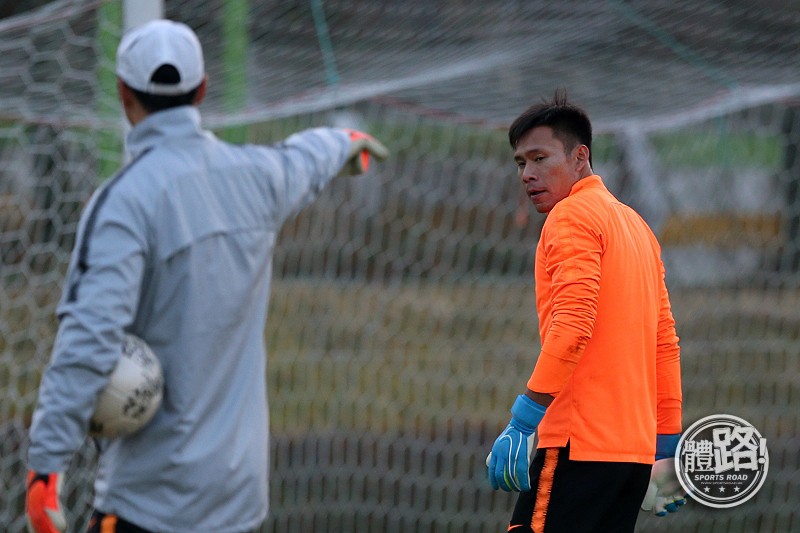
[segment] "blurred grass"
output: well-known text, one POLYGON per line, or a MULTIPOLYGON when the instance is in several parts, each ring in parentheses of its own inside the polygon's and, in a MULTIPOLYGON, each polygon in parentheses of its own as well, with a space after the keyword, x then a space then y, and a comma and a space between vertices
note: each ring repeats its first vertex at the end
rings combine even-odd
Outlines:
MULTIPOLYGON (((386 428, 416 428, 418 413, 410 414, 408 406, 419 405, 431 419, 456 413, 473 420, 495 416, 494 405, 510 392, 503 389, 505 380, 522 383, 532 369, 539 344, 532 280, 524 278, 492 278, 452 283, 367 284, 319 279, 275 279, 273 285, 269 317, 265 332, 271 400, 282 403, 303 402, 310 390, 342 412, 333 417, 314 411, 309 399, 308 413, 282 416, 279 409, 273 416, 272 425, 280 431, 303 431, 310 419, 334 427, 375 427, 376 420, 351 416, 360 407, 386 411, 375 418, 386 428)), ((736 383, 736 376, 765 374, 757 384, 763 395, 756 402, 762 406, 777 394, 800 394, 787 380, 800 374, 800 362, 789 355, 800 340, 800 295, 797 291, 744 289, 672 290, 673 306, 684 351, 684 378, 690 393, 708 397, 703 389, 713 375, 721 382, 728 380, 729 402, 745 404, 752 399, 745 383, 736 383), (770 388, 790 387, 790 392, 766 394, 770 388), (692 392, 693 382, 704 384, 692 392)), ((18 405, 20 397, 30 400, 50 351, 57 324, 53 310, 60 292, 57 283, 32 289, 5 278, 0 316, 0 388, 4 393, 3 419, 29 413, 30 404, 18 405)))
MULTIPOLYGON (((335 520, 344 505, 374 510, 406 486, 423 494, 419 498, 409 497, 406 517, 439 516, 447 531, 457 531, 458 520, 465 515, 473 530, 490 531, 501 528, 513 509, 513 496, 487 490, 481 460, 492 441, 507 422, 508 408, 526 381, 539 346, 531 279, 479 279, 453 284, 366 285, 319 280, 278 281, 274 287, 267 341, 270 351, 268 373, 272 432, 275 449, 272 485, 275 504, 265 531, 282 531, 281 525, 299 520, 335 520), (324 470, 328 487, 349 487, 341 491, 315 490, 319 467, 324 470), (472 503, 463 505, 447 500, 448 486, 472 503)), ((789 532, 797 516, 792 500, 798 489, 796 445, 798 416, 795 406, 800 395, 800 360, 797 356, 800 339, 800 290, 719 289, 672 290, 672 303, 681 339, 685 426, 711 414, 726 413, 742 417, 755 426, 768 441, 771 468, 765 484, 752 500, 735 509, 717 510, 692 502, 677 516, 662 520, 641 512, 636 532, 789 532)))
MULTIPOLYGON (((273 411, 272 425, 277 431, 302 432, 312 427, 419 431, 421 421, 434 426, 455 418, 479 425, 505 415, 504 406, 524 383, 533 367, 539 344, 532 282, 526 279, 494 279, 456 284, 420 284, 388 286, 301 280, 275 282, 266 337, 270 354, 268 376, 273 411), (285 410, 279 406, 292 404, 295 408, 285 410)), ((682 341, 687 423, 712 409, 740 409, 760 417, 800 394, 800 386, 793 382, 800 373, 800 360, 792 355, 800 338, 800 294, 796 291, 770 291, 750 289, 673 290, 672 303, 682 341)))
POLYGON ((747 132, 680 131, 655 134, 652 138, 653 147, 660 156, 664 164, 677 167, 739 167, 776 168, 780 166, 784 154, 785 140, 778 135, 769 135, 747 132))
POLYGON ((538 334, 531 285, 522 280, 450 284, 412 284, 400 286, 345 284, 320 281, 295 280, 275 282, 266 334, 269 355, 268 371, 273 429, 284 432, 307 432, 309 425, 322 429, 347 428, 420 433, 426 427, 459 419, 480 425, 485 418, 493 419, 494 400, 505 394, 502 377, 512 378, 532 359, 538 334), (300 403, 299 410, 279 406, 300 403))
MULTIPOLYGON (((487 490, 481 477, 481 454, 507 422, 508 408, 532 369, 539 344, 531 278, 477 278, 448 283, 367 284, 326 279, 275 279, 265 340, 269 350, 267 377, 269 389, 273 460, 271 521, 263 531, 280 531, 285 519, 335 516, 345 506, 373 509, 390 501, 394 490, 425 493, 405 512, 409 517, 435 514, 458 523, 457 508, 469 518, 502 525, 513 506, 512 497, 487 490), (450 482, 473 503, 463 506, 445 499, 450 482), (371 487, 388 491, 383 497, 362 493, 371 487), (302 492, 316 488, 322 471, 325 483, 313 494, 302 492)), ((797 347, 800 342, 800 290, 719 289, 672 290, 672 302, 683 350, 684 425, 714 413, 731 413, 753 423, 768 440, 771 465, 766 484, 751 502, 731 511, 710 510, 694 503, 667 523, 642 514, 636 531, 785 531, 794 518, 791 501, 797 489, 798 457, 796 453, 800 364, 797 347)), ((46 362, 56 321, 50 312, 58 291, 53 288, 26 298, 23 284, 2 286, 5 296, 0 314, 0 381, 4 396, 1 422, 9 422, 4 446, 18 454, 24 434, 18 417, 29 416, 39 372, 46 362)), ((18 476, 10 470, 2 474, 10 484, 18 476)))
MULTIPOLYGON (((777 134, 737 129, 735 123, 720 124, 718 119, 687 130, 661 132, 651 135, 651 144, 661 163, 669 167, 714 168, 744 167, 779 168, 783 161, 786 140, 777 134)), ((374 121, 365 113, 364 123, 367 130, 385 143, 392 151, 392 159, 402 158, 407 150, 418 156, 421 146, 427 157, 477 157, 507 159, 513 175, 512 154, 505 128, 490 127, 480 124, 453 124, 448 121, 415 117, 410 122, 399 116, 394 120, 374 121)), ((262 143, 277 142, 294 132, 313 124, 295 116, 250 126, 247 135, 247 142, 262 143)), ((621 151, 613 134, 599 133, 593 137, 592 155, 595 165, 620 159, 621 151)), ((314 126, 327 124, 323 118, 314 126)))
POLYGON ((21 273, 13 275, 5 275, 1 277, 0 298, 2 302, 0 309, 0 391, 4 400, 0 406, 0 423, 21 418, 27 427, 34 407, 39 383, 44 366, 49 357, 57 325, 54 309, 60 295, 60 289, 56 280, 40 280, 32 286, 21 273))

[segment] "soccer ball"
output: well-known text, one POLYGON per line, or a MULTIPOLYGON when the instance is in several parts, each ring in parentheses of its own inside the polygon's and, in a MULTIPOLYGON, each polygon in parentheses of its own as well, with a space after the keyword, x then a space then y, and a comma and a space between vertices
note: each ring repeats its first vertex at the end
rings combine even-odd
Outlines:
POLYGON ((108 383, 99 396, 90 424, 89 432, 93 437, 114 438, 134 433, 150 421, 161 404, 164 384, 162 370, 159 360, 148 345, 141 339, 132 335, 126 335, 122 345, 122 355, 111 375, 108 383))

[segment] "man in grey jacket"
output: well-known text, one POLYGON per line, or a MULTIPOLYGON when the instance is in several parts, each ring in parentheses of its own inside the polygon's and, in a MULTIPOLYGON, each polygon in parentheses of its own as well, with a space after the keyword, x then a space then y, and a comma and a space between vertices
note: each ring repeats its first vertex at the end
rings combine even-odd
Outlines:
POLYGON ((314 199, 333 176, 362 173, 371 156, 383 160, 389 153, 377 140, 358 131, 319 127, 293 135, 276 146, 231 145, 201 129, 198 105, 205 95, 207 82, 201 46, 193 30, 180 23, 158 19, 125 34, 116 53, 119 98, 132 127, 126 142, 132 161, 96 191, 82 215, 61 302, 57 310, 60 324, 51 361, 43 376, 30 434, 26 508, 30 531, 62 531, 67 527, 58 494, 70 459, 84 441, 97 398, 119 358, 125 332, 141 337, 152 347, 163 367, 165 391, 161 407, 145 428, 122 438, 102 441, 95 490, 94 513, 90 531, 230 532, 254 531, 266 518, 268 502, 268 412, 266 402, 264 328, 270 288, 272 253, 280 227, 289 216, 314 199))

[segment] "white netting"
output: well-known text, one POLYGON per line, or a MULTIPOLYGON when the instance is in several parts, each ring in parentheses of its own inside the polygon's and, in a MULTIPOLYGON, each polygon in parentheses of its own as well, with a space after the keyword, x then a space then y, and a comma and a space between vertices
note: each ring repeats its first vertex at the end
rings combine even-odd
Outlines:
MULTIPOLYGON (((247 2, 243 0, 169 0, 165 14, 194 26, 205 47, 211 86, 202 110, 206 125, 229 137, 270 143, 308 126, 332 123, 365 127, 387 143, 393 156, 366 177, 333 183, 320 200, 286 224, 276 253, 274 291, 266 333, 272 431, 271 513, 262 531, 454 532, 500 530, 509 518, 514 497, 489 489, 482 461, 534 363, 538 343, 532 279, 533 254, 542 218, 519 206, 519 190, 504 129, 524 108, 561 86, 591 113, 595 125, 594 166, 615 194, 640 210, 662 239, 684 360, 685 424, 718 412, 748 419, 768 439, 771 461, 768 478, 759 493, 742 507, 715 513, 695 503, 668 522, 641 516, 637 531, 790 531, 798 528, 797 377, 800 373, 800 217, 798 144, 800 140, 800 4, 789 2, 640 1, 357 1, 247 2)), ((114 96, 113 53, 120 34, 119 2, 67 0, 0 22, 0 391, 0 525, 4 531, 23 532, 24 451, 40 374, 49 357, 56 325, 53 313, 83 202, 120 162, 123 124, 114 96)), ((81 527, 90 504, 94 454, 88 442, 71 467, 65 490, 70 521, 81 527)))

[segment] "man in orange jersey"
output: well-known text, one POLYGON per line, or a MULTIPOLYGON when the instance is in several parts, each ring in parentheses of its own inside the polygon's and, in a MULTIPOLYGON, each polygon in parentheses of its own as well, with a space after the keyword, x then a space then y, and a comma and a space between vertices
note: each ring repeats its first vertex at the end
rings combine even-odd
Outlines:
POLYGON ((548 214, 536 252, 535 273, 536 299, 542 347, 525 392, 513 404, 511 422, 496 440, 487 461, 490 482, 495 489, 520 491, 508 531, 546 533, 633 532, 640 506, 661 516, 677 510, 686 500, 672 465, 682 426, 680 353, 657 239, 638 213, 615 198, 591 168, 592 125, 585 111, 567 102, 565 91, 559 90, 552 101, 531 106, 512 123, 508 135, 525 191, 538 212, 548 214), (538 451, 531 462, 534 431, 538 431, 538 451))

